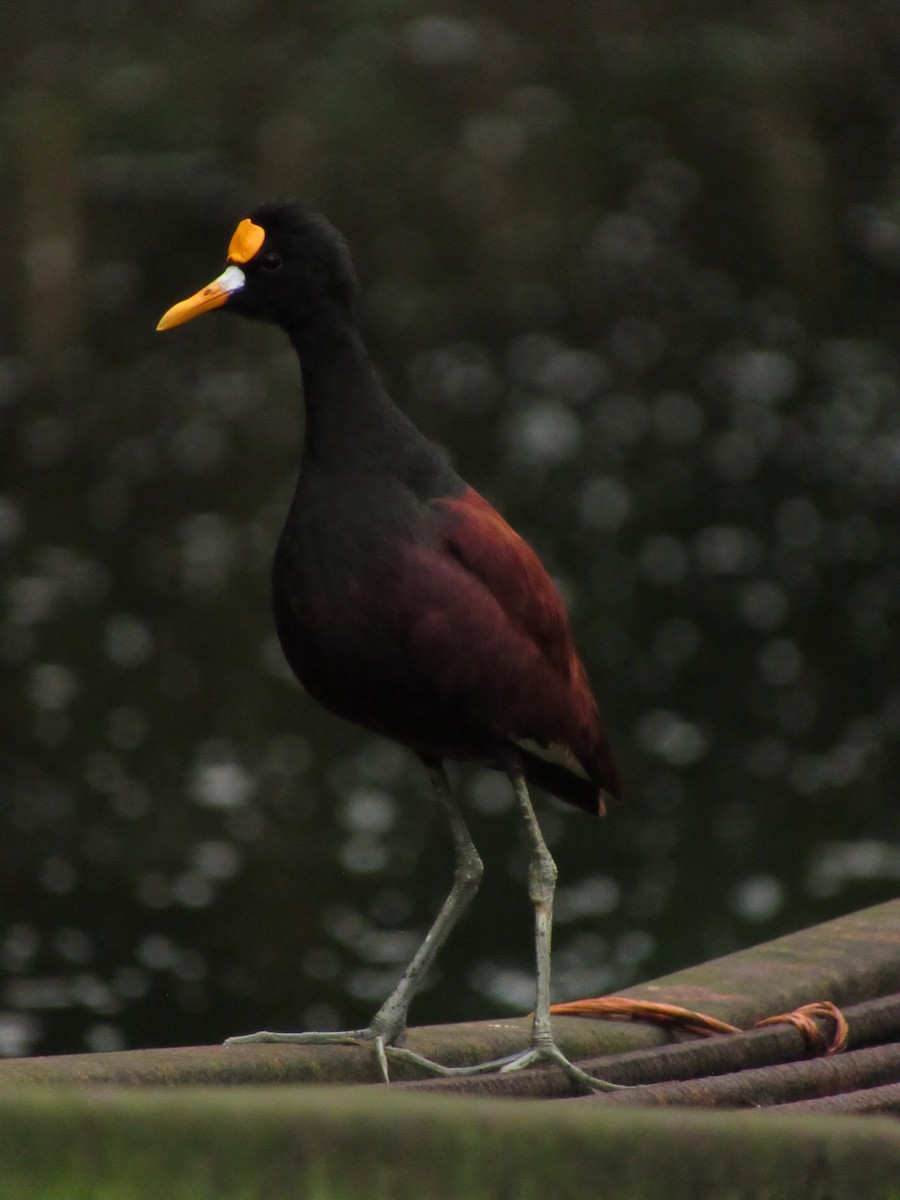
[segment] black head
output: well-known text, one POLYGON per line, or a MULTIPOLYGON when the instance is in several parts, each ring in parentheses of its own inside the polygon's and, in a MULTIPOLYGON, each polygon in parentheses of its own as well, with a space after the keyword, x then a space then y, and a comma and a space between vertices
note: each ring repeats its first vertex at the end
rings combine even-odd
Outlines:
POLYGON ((165 330, 215 308, 277 324, 291 331, 308 322, 319 312, 335 306, 349 316, 358 289, 351 256, 344 240, 329 222, 305 203, 293 201, 273 201, 262 204, 238 225, 229 245, 226 270, 206 288, 168 310, 156 328, 165 330))

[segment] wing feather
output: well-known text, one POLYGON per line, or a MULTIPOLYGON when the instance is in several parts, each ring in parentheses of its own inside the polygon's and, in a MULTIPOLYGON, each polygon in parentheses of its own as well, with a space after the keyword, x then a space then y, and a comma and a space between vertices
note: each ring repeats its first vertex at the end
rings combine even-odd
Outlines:
MULTIPOLYGON (((535 552, 485 499, 470 487, 459 496, 431 501, 439 516, 440 559, 454 562, 477 588, 468 591, 465 603, 466 623, 472 635, 479 638, 481 653, 466 665, 464 653, 456 669, 467 674, 469 685, 476 683, 483 717, 512 742, 549 763, 583 778, 585 774, 599 786, 615 794, 619 782, 607 745, 600 716, 585 670, 576 651, 568 616, 560 596, 535 552)), ((447 623, 448 647, 454 642, 450 632, 464 623, 456 619, 447 623)), ((444 624, 440 616, 432 609, 438 628, 444 624)), ((446 591, 459 590, 459 580, 446 591)))

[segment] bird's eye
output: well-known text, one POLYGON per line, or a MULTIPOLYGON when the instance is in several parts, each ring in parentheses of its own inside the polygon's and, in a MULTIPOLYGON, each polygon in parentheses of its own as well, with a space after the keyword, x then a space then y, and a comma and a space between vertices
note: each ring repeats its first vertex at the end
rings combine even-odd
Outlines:
POLYGON ((282 264, 281 256, 277 252, 269 251, 260 258, 259 262, 262 269, 268 272, 272 272, 278 270, 282 264))

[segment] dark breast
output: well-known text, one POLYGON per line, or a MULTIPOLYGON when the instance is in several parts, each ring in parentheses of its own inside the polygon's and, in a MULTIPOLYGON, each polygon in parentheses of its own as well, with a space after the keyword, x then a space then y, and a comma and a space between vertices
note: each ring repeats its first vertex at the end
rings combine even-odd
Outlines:
POLYGON ((552 584, 534 554, 483 499, 460 482, 456 490, 424 501, 389 477, 380 481, 378 497, 345 493, 323 510, 316 495, 297 497, 304 510, 292 512, 280 542, 274 568, 273 591, 277 628, 288 662, 311 696, 341 716, 406 744, 424 755, 480 762, 503 770, 520 769, 534 782, 593 813, 603 808, 599 790, 616 791, 617 779, 589 684, 576 654, 565 612, 552 584), (335 520, 334 505, 343 506, 343 515, 335 520))
POLYGON ((287 661, 304 688, 330 711, 426 752, 439 752, 445 747, 434 747, 433 731, 446 727, 452 716, 417 662, 409 637, 409 572, 417 552, 433 543, 439 519, 427 503, 394 476, 374 476, 370 479, 355 477, 350 487, 304 481, 297 494, 276 551, 272 579, 273 608, 278 635, 287 661))

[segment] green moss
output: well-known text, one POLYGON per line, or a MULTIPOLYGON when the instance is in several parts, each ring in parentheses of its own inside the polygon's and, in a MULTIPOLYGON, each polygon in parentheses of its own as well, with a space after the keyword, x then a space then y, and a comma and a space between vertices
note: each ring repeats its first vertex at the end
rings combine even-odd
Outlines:
POLYGON ((22 1200, 309 1200, 435 1200, 505 1196, 522 1200, 610 1195, 619 1200, 693 1200, 701 1194, 721 1200, 770 1197, 774 1200, 900 1200, 900 1131, 893 1122, 864 1118, 784 1118, 773 1114, 606 1110, 592 1103, 497 1103, 384 1092, 378 1089, 278 1089, 146 1091, 21 1091, 0 1093, 0 1171, 4 1194, 22 1200))

